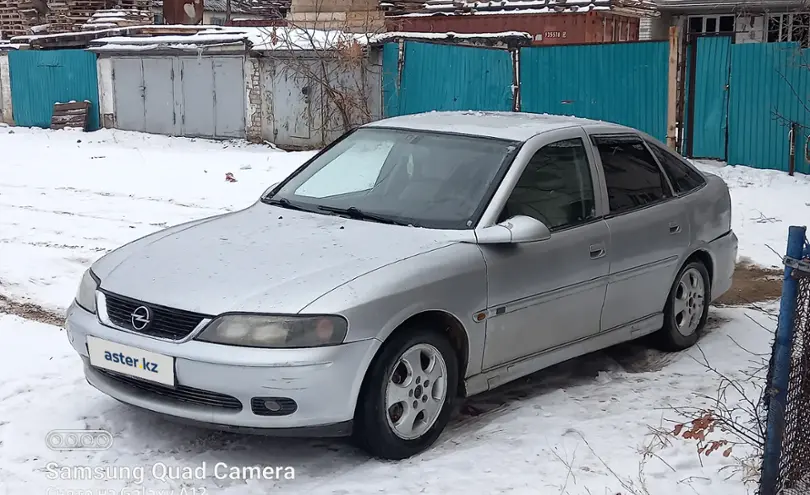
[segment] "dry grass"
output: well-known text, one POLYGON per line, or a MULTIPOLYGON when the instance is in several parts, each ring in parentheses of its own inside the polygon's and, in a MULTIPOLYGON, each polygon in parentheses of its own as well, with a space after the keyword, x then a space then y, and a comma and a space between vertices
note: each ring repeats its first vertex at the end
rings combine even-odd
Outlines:
POLYGON ((45 309, 37 305, 30 303, 25 303, 11 300, 0 294, 0 314, 9 314, 36 321, 61 327, 64 323, 65 315, 61 313, 45 309))

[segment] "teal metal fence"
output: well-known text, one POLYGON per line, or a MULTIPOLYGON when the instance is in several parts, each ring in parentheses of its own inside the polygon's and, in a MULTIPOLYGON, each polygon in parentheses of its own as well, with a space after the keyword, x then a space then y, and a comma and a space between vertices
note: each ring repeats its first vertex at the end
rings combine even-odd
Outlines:
MULTIPOLYGON (((572 115, 620 123, 645 131, 662 141, 666 139, 669 56, 669 42, 638 42, 501 49, 408 41, 383 46, 383 110, 386 117, 435 110, 474 110, 519 111, 572 115)), ((692 157, 726 159, 729 163, 779 170, 789 170, 791 145, 795 146, 795 171, 810 175, 810 52, 794 43, 734 43, 730 37, 698 37, 692 63, 687 66, 686 79, 695 78, 686 87, 685 120, 694 127, 684 152, 692 157)), ((98 89, 95 54, 82 50, 28 50, 9 52, 12 100, 16 125, 49 127, 54 102, 91 101, 90 130, 99 128, 98 89)))
POLYGON ((796 141, 796 172, 808 174, 810 170, 805 154, 810 126, 810 57, 807 49, 800 49, 797 43, 735 44, 731 48, 731 70, 728 139, 728 163, 787 171, 790 163, 790 123, 797 123, 796 141))
POLYGON ((520 49, 520 109, 527 112, 561 114, 609 121, 637 128, 663 141, 666 140, 669 42, 634 42, 629 43, 557 46, 551 47, 529 47, 520 49))
POLYGON ((399 115, 399 98, 401 81, 399 75, 399 44, 395 43, 386 43, 383 47, 382 82, 383 116, 394 116, 399 115))
POLYGON ((89 120, 89 130, 96 130, 99 126, 97 67, 95 54, 82 50, 19 50, 9 52, 9 66, 12 102, 15 124, 20 126, 49 127, 55 102, 90 101, 92 105, 89 120))
POLYGON ((442 111, 463 110, 509 111, 513 109, 513 64, 510 52, 502 49, 435 44, 405 41, 402 63, 399 63, 398 45, 392 44, 384 47, 383 62, 384 108, 387 116, 411 114, 434 110, 442 111))
POLYGON ((695 71, 694 86, 694 99, 689 109, 693 111, 695 124, 691 144, 687 146, 690 156, 725 160, 728 122, 729 87, 731 38, 726 36, 697 37, 697 55, 694 66, 695 71))

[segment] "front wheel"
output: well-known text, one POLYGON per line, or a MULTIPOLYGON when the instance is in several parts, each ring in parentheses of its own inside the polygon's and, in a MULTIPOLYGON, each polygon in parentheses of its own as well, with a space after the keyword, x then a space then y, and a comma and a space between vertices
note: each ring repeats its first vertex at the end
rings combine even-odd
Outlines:
POLYGON ((658 334, 660 346, 665 350, 672 351, 679 351, 690 347, 696 343, 708 317, 708 310, 710 299, 710 280, 708 272, 704 265, 699 262, 691 262, 682 268, 678 275, 669 295, 664 313, 664 325, 658 334))
POLYGON ((400 330, 387 342, 370 367, 359 399, 355 421, 355 439, 371 454, 381 458, 395 460, 404 459, 425 450, 433 444, 448 423, 457 392, 458 376, 458 362, 456 354, 445 335, 437 330, 412 326, 400 330))

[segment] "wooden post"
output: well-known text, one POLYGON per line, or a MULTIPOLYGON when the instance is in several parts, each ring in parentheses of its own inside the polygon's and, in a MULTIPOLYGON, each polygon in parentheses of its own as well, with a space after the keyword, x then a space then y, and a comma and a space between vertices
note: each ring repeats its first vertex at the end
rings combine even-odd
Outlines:
POLYGON ((676 148, 677 132, 678 72, 678 58, 680 50, 680 41, 679 28, 676 26, 671 26, 669 32, 669 57, 668 80, 667 130, 667 145, 673 152, 676 148))

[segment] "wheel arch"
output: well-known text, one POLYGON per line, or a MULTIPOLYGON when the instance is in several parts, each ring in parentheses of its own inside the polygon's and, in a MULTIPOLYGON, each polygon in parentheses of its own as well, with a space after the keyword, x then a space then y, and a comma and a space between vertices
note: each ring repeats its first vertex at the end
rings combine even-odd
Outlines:
MULTIPOLYGON (((465 393, 464 386, 466 373, 469 366, 470 356, 470 341, 468 330, 457 316, 446 310, 432 309, 427 309, 415 313, 401 320, 398 324, 394 325, 391 331, 383 337, 383 341, 369 363, 366 374, 372 363, 377 359, 386 343, 392 336, 404 331, 412 325, 425 325, 442 332, 447 336, 456 354, 459 366, 458 373, 459 384, 458 389, 460 396, 465 393)), ((367 381, 364 375, 361 392, 367 381)))
POLYGON ((704 265, 708 273, 709 279, 709 291, 711 294, 711 287, 713 283, 714 271, 714 261, 710 252, 706 249, 702 247, 699 247, 686 256, 683 262, 679 265, 673 275, 670 287, 670 291, 667 294, 662 307, 666 307, 672 290, 678 281, 678 276, 686 265, 692 262, 699 262, 704 265))
POLYGON ((713 282, 714 278, 714 260, 711 254, 708 250, 702 248, 698 248, 689 255, 686 258, 677 271, 675 276, 677 279, 677 274, 687 265, 691 262, 697 261, 703 263, 708 273, 710 286, 713 282))

